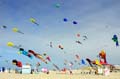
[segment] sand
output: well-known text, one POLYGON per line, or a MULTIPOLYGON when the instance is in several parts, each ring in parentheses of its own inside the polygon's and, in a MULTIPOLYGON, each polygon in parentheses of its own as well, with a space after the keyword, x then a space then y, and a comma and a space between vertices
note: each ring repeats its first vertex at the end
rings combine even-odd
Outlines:
POLYGON ((77 71, 73 71, 73 74, 72 75, 68 73, 66 74, 56 71, 50 71, 50 74, 46 74, 41 72, 38 74, 19 74, 11 73, 3 72, 5 73, 1 72, 0 75, 0 79, 120 79, 120 72, 114 72, 109 74, 111 75, 106 76, 102 75, 88 74, 82 74, 78 72, 80 72, 78 69, 77 71))

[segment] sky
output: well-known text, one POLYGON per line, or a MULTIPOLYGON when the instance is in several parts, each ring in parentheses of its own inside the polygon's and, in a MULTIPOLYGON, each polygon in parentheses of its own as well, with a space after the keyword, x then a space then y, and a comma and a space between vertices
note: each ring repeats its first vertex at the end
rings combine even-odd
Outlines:
MULTIPOLYGON (((75 56, 76 54, 80 55, 80 58, 83 59, 89 58, 93 60, 97 58, 96 56, 98 55, 100 51, 104 49, 106 51, 108 64, 109 63, 114 64, 120 64, 119 59, 120 61, 120 46, 116 47, 115 42, 113 42, 112 38, 115 33, 118 37, 118 41, 120 41, 120 23, 119 25, 120 17, 120 0, 16 0, 0 0, 0 27, 2 27, 4 25, 8 27, 6 29, 2 28, 0 28, 0 56, 0 60, 1 62, 0 67, 4 66, 8 67, 8 64, 10 67, 14 67, 11 62, 14 58, 20 61, 24 64, 28 62, 34 65, 38 62, 40 62, 42 66, 40 67, 44 67, 53 68, 53 67, 50 63, 46 65, 38 59, 37 58, 33 58, 32 60, 25 56, 16 53, 20 50, 10 47, 7 46, 7 42, 12 42, 16 45, 22 45, 22 46, 26 51, 30 49, 35 51, 40 54, 47 53, 51 58, 53 63, 57 64, 60 68, 64 67, 63 63, 66 58, 69 61, 73 61, 75 60, 75 56), (24 33, 25 34, 16 33, 12 31, 12 27, 13 28, 17 27, 20 31, 24 33), (37 23, 40 25, 38 26, 30 21, 31 17, 35 18, 37 23), (62 45, 64 48, 64 50, 59 49, 57 45, 62 45), (50 48, 49 43, 52 42, 54 48, 50 48), (78 40, 82 42, 82 44, 76 44, 78 43, 74 42, 78 40), (87 36, 89 38, 85 40, 84 40, 83 36, 87 36), (58 9, 55 5, 57 4, 61 5, 58 9), (67 18, 68 21, 66 22, 63 21, 64 18, 67 18), (77 24, 73 24, 73 20, 77 22, 77 24), (75 36, 80 33, 80 37, 75 36), (5 60, 9 60, 6 63, 5 60)), ((73 68, 77 68, 79 67, 76 63, 73 68)))

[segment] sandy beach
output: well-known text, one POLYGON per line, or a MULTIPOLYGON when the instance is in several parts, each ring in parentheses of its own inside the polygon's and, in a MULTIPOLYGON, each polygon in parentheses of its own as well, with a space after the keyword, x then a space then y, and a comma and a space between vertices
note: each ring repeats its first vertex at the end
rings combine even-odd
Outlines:
POLYGON ((21 74, 9 73, 3 72, 5 73, 1 72, 0 75, 0 79, 120 79, 120 72, 114 72, 109 74, 111 75, 106 76, 102 75, 88 74, 82 74, 78 72, 80 72, 78 69, 77 71, 73 71, 73 74, 72 75, 68 73, 65 74, 61 72, 55 71, 50 71, 50 74, 46 74, 41 72, 37 74, 21 74))

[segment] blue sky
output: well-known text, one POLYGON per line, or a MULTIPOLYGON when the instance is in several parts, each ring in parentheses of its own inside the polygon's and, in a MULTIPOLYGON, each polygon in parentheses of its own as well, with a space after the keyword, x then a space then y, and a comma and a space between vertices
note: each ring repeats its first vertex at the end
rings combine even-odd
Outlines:
MULTIPOLYGON (((22 61, 24 65, 27 61, 33 64, 41 60, 39 60, 35 58, 32 60, 23 55, 19 55, 17 54, 18 50, 7 46, 6 44, 10 41, 17 45, 20 45, 27 50, 31 49, 41 54, 45 52, 49 55, 54 63, 61 67, 63 67, 63 63, 64 59, 66 59, 70 61, 74 61, 75 57, 74 56, 75 54, 79 54, 81 58, 85 59, 86 58, 88 57, 92 59, 96 59, 96 55, 103 49, 106 51, 107 55, 107 59, 109 63, 116 64, 120 64, 118 60, 120 59, 120 47, 116 47, 114 42, 111 40, 114 34, 118 35, 118 40, 120 40, 120 26, 119 22, 120 18, 120 0, 16 0, 0 0, 0 26, 4 26, 3 25, 7 26, 7 29, 0 29, 0 55, 2 56, 0 60, 1 62, 1 66, 8 66, 8 64, 12 67, 11 61, 13 58, 22 61), (29 21, 30 17, 34 17, 39 25, 40 26, 37 26, 29 21), (16 27, 21 31, 25 34, 21 34, 12 32, 12 28, 13 28, 16 27), (58 47, 59 44, 62 44, 64 46, 64 50, 66 53, 65 55, 58 47), (50 48, 48 45, 51 40, 53 43, 53 48, 50 48), (79 40, 84 44, 80 45, 76 43, 75 43, 76 40, 79 40), (85 35, 89 38, 85 41, 83 41, 83 37, 81 37, 85 35), (60 4, 60 8, 55 8, 55 4, 60 4), (80 33, 80 38, 77 38, 75 34, 80 33), (63 22, 63 18, 67 18, 68 20, 67 22, 63 22), (72 22, 77 20, 78 24, 74 25, 72 22), (4 62, 4 60, 9 60, 9 62, 7 63, 4 62)), ((53 66, 49 64, 47 65, 46 66, 43 62, 42 64, 43 68, 45 66, 50 68, 53 66)), ((73 66, 76 68, 77 65, 73 66)))

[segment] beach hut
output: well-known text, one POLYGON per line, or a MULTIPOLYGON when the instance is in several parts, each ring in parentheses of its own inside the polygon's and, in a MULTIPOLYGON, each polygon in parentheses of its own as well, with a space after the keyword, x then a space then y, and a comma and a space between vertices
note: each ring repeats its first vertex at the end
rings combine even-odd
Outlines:
POLYGON ((22 74, 30 74, 31 72, 31 66, 29 65, 23 65, 22 68, 22 74))

